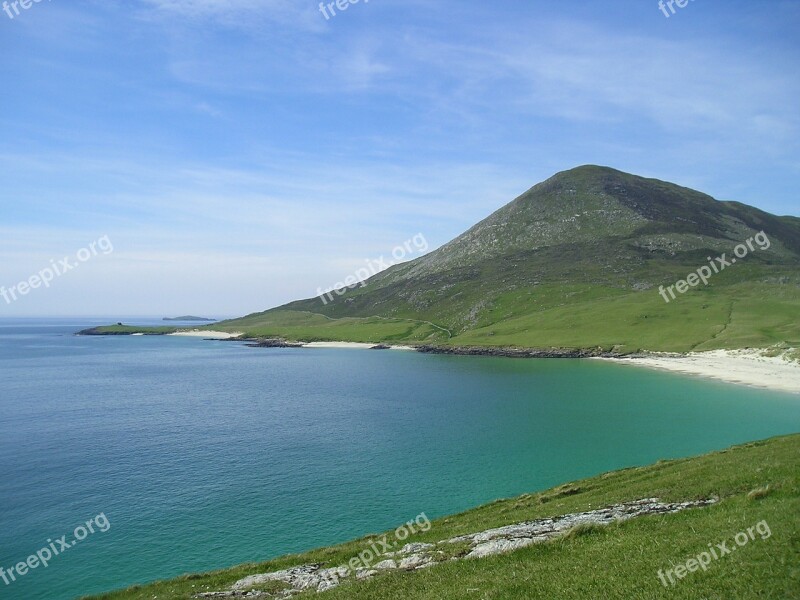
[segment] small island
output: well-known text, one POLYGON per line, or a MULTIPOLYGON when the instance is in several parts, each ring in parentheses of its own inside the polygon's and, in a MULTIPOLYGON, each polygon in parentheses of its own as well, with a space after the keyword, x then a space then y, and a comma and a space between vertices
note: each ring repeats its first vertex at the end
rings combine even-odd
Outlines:
POLYGON ((216 322, 216 319, 205 318, 196 316, 182 316, 173 318, 167 317, 163 318, 164 321, 182 321, 205 322, 216 322))

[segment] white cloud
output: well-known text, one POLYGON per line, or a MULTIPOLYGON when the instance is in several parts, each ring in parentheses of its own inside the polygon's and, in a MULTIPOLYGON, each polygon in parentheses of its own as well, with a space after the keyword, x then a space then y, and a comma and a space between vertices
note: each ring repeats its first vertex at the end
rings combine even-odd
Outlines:
POLYGON ((680 41, 634 35, 577 22, 537 23, 537 35, 523 38, 504 32, 488 32, 482 43, 466 46, 417 36, 397 53, 405 61, 427 66, 447 81, 455 81, 458 85, 435 89, 428 99, 449 110, 453 102, 478 113, 494 105, 505 112, 563 118, 568 121, 604 123, 644 118, 669 131, 702 131, 708 134, 762 136, 784 140, 796 135, 800 121, 800 106, 793 99, 800 95, 798 79, 785 77, 784 69, 759 56, 758 52, 738 54, 733 60, 725 40, 680 41))

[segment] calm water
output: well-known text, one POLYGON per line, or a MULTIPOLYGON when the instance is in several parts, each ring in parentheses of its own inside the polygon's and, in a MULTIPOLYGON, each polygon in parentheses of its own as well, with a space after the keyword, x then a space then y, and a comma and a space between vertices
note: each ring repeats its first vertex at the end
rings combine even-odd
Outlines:
POLYGON ((393 527, 424 512, 432 519, 492 500, 540 489, 607 470, 700 453, 759 438, 800 431, 800 396, 768 392, 594 361, 539 361, 422 355, 401 351, 251 349, 235 343, 157 337, 83 338, 70 335, 77 329, 97 323, 90 320, 37 322, 3 320, 0 331, 0 566, 11 567, 62 535, 102 512, 112 525, 107 532, 98 532, 7 586, 0 579, 0 598, 65 599, 194 571, 208 570, 331 544, 393 527))

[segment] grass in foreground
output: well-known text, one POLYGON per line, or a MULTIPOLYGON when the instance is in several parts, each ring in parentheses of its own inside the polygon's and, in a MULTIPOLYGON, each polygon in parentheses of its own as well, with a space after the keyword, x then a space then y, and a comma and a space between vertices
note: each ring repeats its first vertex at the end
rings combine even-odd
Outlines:
MULTIPOLYGON (((413 536, 408 541, 433 541, 527 520, 576 512, 646 497, 657 497, 670 502, 719 496, 720 504, 672 515, 644 517, 491 558, 446 563, 420 572, 387 574, 366 582, 348 583, 320 595, 313 591, 296 597, 301 598, 364 600, 379 598, 397 598, 426 600, 487 599, 497 600, 598 598, 621 599, 673 598, 677 599, 800 598, 800 434, 748 444, 700 457, 661 462, 651 466, 612 472, 543 492, 508 499, 435 521, 430 531, 413 536), (686 561, 715 544, 726 541, 762 521, 768 522, 772 537, 758 538, 711 563, 707 570, 691 573, 667 590, 658 579, 658 571, 686 561)), ((94 597, 98 600, 138 600, 188 598, 199 592, 225 589, 244 576, 317 562, 332 566, 342 565, 381 536, 376 535, 333 547, 201 575, 191 575, 94 597)))

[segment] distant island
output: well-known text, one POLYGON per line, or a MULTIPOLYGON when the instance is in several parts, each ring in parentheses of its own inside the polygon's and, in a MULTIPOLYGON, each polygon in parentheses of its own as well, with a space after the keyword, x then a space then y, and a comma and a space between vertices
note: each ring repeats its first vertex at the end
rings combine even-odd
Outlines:
POLYGON ((195 316, 182 316, 178 317, 171 318, 167 317, 163 318, 163 321, 185 321, 208 322, 216 322, 216 319, 212 319, 195 316))

